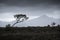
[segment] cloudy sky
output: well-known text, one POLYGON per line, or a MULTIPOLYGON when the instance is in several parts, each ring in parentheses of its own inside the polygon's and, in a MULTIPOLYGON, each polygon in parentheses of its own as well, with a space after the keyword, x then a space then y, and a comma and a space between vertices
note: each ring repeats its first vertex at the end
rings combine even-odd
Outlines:
POLYGON ((60 17, 60 0, 0 0, 0 21, 5 21, 9 22, 15 20, 13 17, 13 15, 18 14, 25 14, 30 17, 30 19, 36 18, 43 15, 48 15, 46 16, 52 17, 56 19, 59 19, 60 17))

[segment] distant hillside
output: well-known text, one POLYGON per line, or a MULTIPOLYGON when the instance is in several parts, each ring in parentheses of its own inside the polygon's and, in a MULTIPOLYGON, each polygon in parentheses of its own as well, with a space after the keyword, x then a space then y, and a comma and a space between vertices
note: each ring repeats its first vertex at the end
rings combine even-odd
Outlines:
POLYGON ((43 26, 53 23, 51 22, 56 22, 56 24, 60 24, 60 19, 56 19, 49 17, 45 15, 44 15, 40 17, 38 17, 38 18, 27 21, 20 23, 17 24, 17 26, 43 26))
MULTIPOLYGON (((45 26, 52 23, 53 22, 57 23, 55 24, 60 24, 60 19, 55 19, 51 17, 49 17, 45 15, 41 16, 37 18, 27 21, 22 22, 15 25, 16 26, 45 26)), ((7 24, 11 24, 11 25, 17 21, 9 22, 1 22, 0 20, 0 26, 5 26, 7 24)))

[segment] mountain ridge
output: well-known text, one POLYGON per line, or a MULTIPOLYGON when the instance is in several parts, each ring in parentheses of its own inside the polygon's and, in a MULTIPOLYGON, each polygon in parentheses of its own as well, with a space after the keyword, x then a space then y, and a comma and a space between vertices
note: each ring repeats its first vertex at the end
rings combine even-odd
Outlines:
POLYGON ((60 24, 60 21, 58 19, 55 19, 51 17, 49 17, 45 15, 39 17, 32 20, 27 21, 20 23, 16 25, 20 25, 20 26, 23 25, 26 26, 27 25, 27 26, 42 26, 42 25, 45 26, 45 25, 51 24, 53 22, 57 23, 57 24, 60 24), (44 25, 43 24, 44 24, 44 25))
MULTIPOLYGON (((44 15, 42 16, 41 16, 37 18, 27 21, 22 22, 15 25, 16 26, 44 26, 49 24, 49 25, 53 22, 57 23, 55 24, 60 24, 60 19, 55 19, 51 17, 49 17, 45 15, 44 15)), ((4 22, 0 21, 0 26, 5 26, 7 24, 11 24, 11 25, 15 23, 17 21, 9 22, 4 22)))

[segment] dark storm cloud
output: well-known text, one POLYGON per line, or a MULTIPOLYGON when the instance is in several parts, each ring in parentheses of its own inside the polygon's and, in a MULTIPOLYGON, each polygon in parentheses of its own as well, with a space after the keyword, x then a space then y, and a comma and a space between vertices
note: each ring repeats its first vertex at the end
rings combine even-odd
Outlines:
POLYGON ((59 5, 60 4, 60 0, 0 0, 0 3, 3 3, 8 5, 17 6, 32 6, 42 4, 48 4, 55 5, 59 5))
POLYGON ((11 12, 16 13, 20 12, 21 13, 26 13, 30 15, 35 15, 48 14, 54 14, 54 12, 58 13, 57 15, 59 15, 60 9, 60 0, 0 0, 0 14, 3 13, 3 14, 6 13, 10 13, 11 12), (59 12, 57 12, 57 11, 58 11, 59 12))

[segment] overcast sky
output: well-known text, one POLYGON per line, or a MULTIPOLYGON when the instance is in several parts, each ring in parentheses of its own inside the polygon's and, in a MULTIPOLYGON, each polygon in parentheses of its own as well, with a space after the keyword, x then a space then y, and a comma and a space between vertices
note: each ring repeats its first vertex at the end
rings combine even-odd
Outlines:
POLYGON ((10 21, 14 20, 13 17, 14 14, 19 14, 17 13, 21 14, 25 14, 32 17, 33 15, 33 17, 37 17, 42 15, 46 15, 50 17, 56 18, 60 18, 60 0, 0 0, 0 20, 5 20, 6 22, 8 18, 9 21, 12 20, 10 21))

